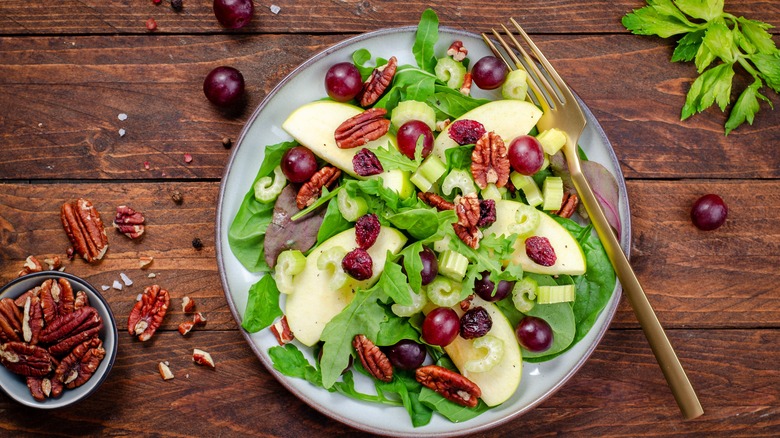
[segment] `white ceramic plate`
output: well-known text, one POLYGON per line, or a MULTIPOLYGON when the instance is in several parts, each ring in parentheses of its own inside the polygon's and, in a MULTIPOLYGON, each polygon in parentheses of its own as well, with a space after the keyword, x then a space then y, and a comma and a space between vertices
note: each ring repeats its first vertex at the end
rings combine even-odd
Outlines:
MULTIPOLYGON (((324 78, 327 69, 335 63, 350 60, 353 52, 361 48, 367 48, 374 57, 397 57, 400 64, 416 65, 412 52, 416 27, 411 26, 370 32, 346 40, 309 59, 283 80, 263 101, 246 124, 234 149, 222 180, 217 212, 217 254, 222 283, 228 302, 236 320, 240 323, 246 306, 248 290, 261 276, 247 271, 232 254, 228 242, 228 229, 263 160, 265 146, 293 139, 280 127, 282 123, 293 110, 303 104, 326 97, 324 78)), ((309 405, 332 418, 359 429, 383 435, 426 437, 469 434, 493 427, 527 412, 554 392, 572 376, 590 355, 605 332, 615 313, 620 296, 619 284, 610 301, 587 336, 569 351, 553 360, 538 364, 524 363, 521 386, 513 397, 503 404, 467 422, 455 424, 436 414, 427 426, 414 429, 405 409, 358 402, 341 395, 317 388, 303 380, 285 377, 273 369, 267 350, 278 343, 268 329, 253 334, 244 333, 250 346, 265 366, 283 385, 309 405)), ((630 239, 630 219, 624 179, 612 148, 597 121, 586 108, 588 123, 580 143, 590 159, 605 165, 618 179, 620 193, 621 241, 624 251, 628 251, 630 239)), ((463 41, 473 62, 490 53, 478 35, 452 29, 440 28, 436 53, 442 57, 451 42, 458 39, 463 41)), ((476 97, 497 97, 473 87, 476 97)), ((370 393, 373 385, 368 384, 359 388, 370 393)))

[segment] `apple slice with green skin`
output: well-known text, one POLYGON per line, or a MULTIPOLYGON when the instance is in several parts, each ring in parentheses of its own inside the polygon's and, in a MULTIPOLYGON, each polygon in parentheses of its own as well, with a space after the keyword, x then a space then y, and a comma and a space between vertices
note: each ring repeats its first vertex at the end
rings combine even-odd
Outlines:
MULTIPOLYGON (((536 229, 529 236, 540 236, 548 239, 556 254, 556 263, 550 267, 537 264, 527 256, 525 248, 525 238, 518 238, 514 245, 514 251, 509 263, 519 264, 525 272, 554 275, 566 274, 571 275, 583 275, 586 271, 586 261, 584 253, 575 238, 562 226, 544 212, 539 211, 540 221, 536 229)), ((516 213, 522 204, 518 202, 509 200, 497 200, 496 205, 496 221, 489 227, 482 231, 484 235, 494 234, 507 236, 511 234, 511 226, 516 223, 516 213)))
MULTIPOLYGON (((337 146, 334 135, 337 128, 346 120, 364 111, 362 108, 344 103, 324 100, 312 102, 302 106, 293 111, 283 123, 281 127, 299 143, 312 151, 315 155, 352 176, 359 179, 367 179, 355 174, 352 159, 363 148, 374 149, 388 146, 398 149, 395 136, 389 133, 360 147, 342 149, 337 146)), ((410 196, 414 190, 413 184, 409 181, 410 173, 399 170, 390 170, 368 178, 382 178, 385 186, 397 192, 403 198, 410 196)))
MULTIPOLYGON (((507 145, 516 137, 528 134, 542 116, 542 111, 530 102, 517 100, 497 100, 485 104, 468 111, 456 120, 474 120, 481 123, 488 132, 492 131, 499 135, 507 145)), ((451 124, 437 136, 434 142, 433 153, 445 162, 445 151, 450 148, 460 146, 448 135, 451 124)))
MULTIPOLYGON (((484 353, 473 346, 474 340, 467 340, 458 335, 455 340, 444 348, 462 375, 478 385, 482 393, 480 398, 490 407, 501 404, 512 396, 519 386, 522 375, 522 355, 520 347, 517 341, 514 328, 495 304, 483 300, 475 295, 470 303, 472 307, 481 306, 488 312, 492 320, 492 326, 487 335, 493 336, 502 341, 504 351, 500 360, 489 370, 482 372, 471 372, 464 369, 465 362, 481 358, 484 353)), ((461 316, 465 313, 457 305, 452 308, 461 316)), ((434 305, 429 304, 424 313, 434 309, 434 305)))
POLYGON ((293 278, 292 285, 293 293, 287 296, 285 311, 288 324, 296 339, 305 345, 312 346, 318 342, 326 324, 352 301, 356 287, 367 288, 373 285, 382 273, 388 251, 395 254, 402 248, 407 239, 401 232, 391 227, 383 226, 374 244, 367 250, 372 259, 372 275, 368 280, 358 281, 349 276, 345 285, 335 290, 329 287, 330 273, 319 269, 317 261, 321 253, 331 248, 341 247, 348 252, 357 248, 355 228, 348 229, 328 239, 313 250, 306 258, 304 269, 293 278))

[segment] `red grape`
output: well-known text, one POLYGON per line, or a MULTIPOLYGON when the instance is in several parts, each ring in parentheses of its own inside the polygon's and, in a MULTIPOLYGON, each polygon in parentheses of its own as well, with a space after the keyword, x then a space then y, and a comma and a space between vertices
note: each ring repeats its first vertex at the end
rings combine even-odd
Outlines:
POLYGON ((480 88, 486 90, 491 90, 500 87, 506 79, 508 72, 508 67, 503 61, 493 56, 486 56, 477 61, 472 68, 472 78, 474 83, 480 88))
POLYGON ((237 103, 242 99, 244 92, 244 79, 241 73, 235 68, 226 66, 221 66, 212 70, 206 77, 203 84, 204 93, 210 102, 221 107, 228 107, 237 103))
POLYGON ((422 285, 426 285, 430 283, 434 280, 438 273, 438 262, 436 256, 432 250, 424 246, 423 250, 419 253, 421 258, 423 267, 421 272, 422 280, 422 285))
POLYGON ((528 351, 535 352, 541 352, 545 351, 551 347, 553 342, 553 332, 551 326, 543 319, 531 316, 525 316, 519 323, 516 329, 516 334, 519 344, 528 351))
POLYGON ((412 370, 421 366, 425 359, 426 355, 426 351, 424 346, 418 343, 408 339, 403 339, 397 343, 384 349, 384 351, 391 363, 397 368, 405 370, 412 370))
POLYGON ((491 282, 489 271, 484 271, 481 278, 475 280, 474 287, 474 292, 481 298, 486 301, 493 302, 498 301, 509 295, 514 287, 515 283, 514 281, 500 280, 497 288, 492 280, 491 282))
POLYGON ((398 130, 397 135, 397 141, 399 150, 410 159, 414 160, 418 140, 423 135, 422 146, 422 157, 425 158, 430 154, 433 148, 434 137, 430 127, 424 122, 417 120, 410 120, 402 125, 398 130))
POLYGON ((458 336, 460 329, 460 321, 456 312, 449 308, 443 307, 439 307, 427 314, 423 322, 422 331, 422 337, 425 342, 432 345, 443 346, 449 345, 458 336))
POLYGON ((720 196, 713 194, 707 194, 698 199, 693 205, 691 212, 691 218, 695 226, 700 229, 707 231, 717 229, 725 223, 728 212, 728 207, 720 196))
POLYGON ((341 62, 330 67, 325 76, 325 85, 327 94, 334 100, 341 102, 346 102, 353 99, 362 89, 363 82, 359 71, 355 65, 349 62, 341 62))
POLYGON ((225 27, 231 29, 238 29, 250 22, 254 11, 253 0, 213 0, 213 10, 216 17, 220 24, 225 27))
POLYGON ((300 183, 308 181, 317 170, 318 168, 315 155, 308 149, 302 146, 295 146, 284 153, 281 162, 281 169, 287 179, 291 182, 296 183, 300 183))
POLYGON ((540 143, 535 137, 527 135, 523 135, 513 139, 508 148, 508 157, 512 168, 519 173, 523 175, 532 175, 539 171, 543 165, 544 161, 544 151, 540 143))

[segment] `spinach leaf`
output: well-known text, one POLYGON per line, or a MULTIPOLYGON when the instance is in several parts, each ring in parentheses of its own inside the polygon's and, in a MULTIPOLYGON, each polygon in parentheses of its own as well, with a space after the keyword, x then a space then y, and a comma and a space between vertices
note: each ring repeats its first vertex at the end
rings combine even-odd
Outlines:
POLYGON ((293 344, 287 344, 284 346, 275 346, 269 349, 268 352, 273 364, 274 369, 286 376, 303 379, 317 386, 322 387, 321 377, 319 371, 309 363, 300 350, 293 344))
POLYGON ((457 423, 469 420, 485 412, 489 408, 480 398, 479 403, 476 407, 472 408, 465 407, 448 400, 433 390, 423 387, 420 393, 419 399, 422 404, 437 412, 453 422, 457 423))
POLYGON ((260 280, 250 287, 248 294, 248 301, 242 323, 242 327, 250 333, 256 332, 272 324, 275 319, 283 315, 279 305, 280 292, 277 287, 275 280, 269 274, 265 274, 260 280))
POLYGON ((447 171, 447 173, 454 169, 470 169, 472 161, 471 157, 473 152, 474 146, 472 145, 466 145, 464 146, 459 146, 450 148, 445 151, 447 171))
POLYGON ((429 208, 413 208, 411 209, 406 209, 397 213, 387 216, 387 219, 398 229, 404 230, 417 240, 423 240, 434 234, 438 229, 439 224, 437 212, 429 208))
POLYGON ((436 63, 436 59, 434 51, 436 42, 438 41, 438 31, 439 21, 435 12, 429 8, 424 11, 421 16, 412 49, 417 65, 424 70, 433 73, 436 63))
POLYGON ((414 291, 420 291, 419 293, 423 293, 421 290, 422 284, 422 277, 421 273, 423 269, 422 260, 420 254, 423 250, 423 244, 420 240, 409 245, 400 252, 401 257, 403 257, 403 263, 409 286, 414 291))
POLYGON ((414 329, 410 322, 409 318, 396 316, 390 309, 385 309, 385 314, 387 319, 380 324, 380 328, 376 340, 376 345, 381 346, 391 346, 404 339, 412 340, 416 342, 420 342, 420 333, 414 329))
POLYGON ((526 315, 538 317, 545 320, 551 327, 553 332, 553 342, 550 348, 542 352, 533 352, 523 349, 522 353, 523 359, 532 362, 548 360, 547 356, 555 355, 565 350, 571 345, 575 335, 575 317, 570 303, 562 302, 564 303, 546 304, 536 304, 526 315))
POLYGON ((285 142, 266 147, 264 160, 240 207, 228 231, 228 242, 233 253, 243 266, 250 271, 255 272, 268 271, 269 268, 264 259, 264 242, 266 229, 272 220, 274 203, 262 203, 254 197, 253 186, 260 178, 271 175, 274 168, 280 164, 283 154, 298 143, 292 142, 285 142))

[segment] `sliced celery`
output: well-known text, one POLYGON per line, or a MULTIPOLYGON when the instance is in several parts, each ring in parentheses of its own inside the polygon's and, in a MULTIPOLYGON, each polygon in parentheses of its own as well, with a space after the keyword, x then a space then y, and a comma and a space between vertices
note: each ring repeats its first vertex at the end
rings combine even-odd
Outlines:
POLYGON ((564 132, 556 128, 552 128, 539 133, 536 138, 542 146, 546 154, 553 155, 561 149, 565 145, 567 138, 564 132))
POLYGON ((438 276, 430 283, 424 287, 428 298, 434 305, 441 307, 451 307, 461 301, 460 295, 462 290, 462 286, 442 276, 438 276))
POLYGON ((520 237, 525 237, 531 235, 539 225, 541 219, 540 216, 541 213, 535 208, 529 205, 520 204, 515 215, 515 223, 509 226, 510 233, 516 234, 520 237))
POLYGON ((462 195, 476 193, 477 189, 473 182, 470 172, 460 169, 453 169, 443 180, 441 188, 443 193, 448 196, 452 195, 455 188, 460 189, 462 195))
POLYGON ((337 196, 337 203, 339 211, 346 221, 354 222, 355 221, 367 213, 368 207, 366 200, 360 196, 354 197, 350 196, 345 190, 340 190, 337 196))
POLYGON ((510 179, 515 187, 522 190, 529 205, 535 207, 543 203, 543 199, 542 194, 539 188, 531 176, 523 175, 513 171, 510 175, 510 179))
POLYGON ((456 61, 450 57, 445 57, 438 59, 434 71, 438 79, 445 83, 449 88, 460 89, 463 84, 467 69, 461 62, 456 61))
POLYGON ((433 130, 435 129, 436 121, 436 115, 434 109, 425 103, 412 100, 406 100, 398 103, 398 105, 392 110, 391 117, 391 124, 397 129, 410 120, 418 120, 424 122, 433 130))
POLYGON ((415 293, 408 284, 406 284, 412 298, 412 305, 406 306, 402 306, 398 304, 393 304, 391 307, 391 311, 396 315, 402 317, 409 317, 422 311, 427 302, 426 294, 422 291, 415 293))
POLYGON ((321 252, 317 260, 317 267, 327 275, 331 277, 328 282, 329 287, 334 290, 339 289, 345 285, 348 279, 346 272, 342 269, 342 261, 347 252, 342 246, 335 246, 321 252))
POLYGON ((446 171, 446 167, 442 161, 439 158, 432 154, 427 157, 413 174, 410 178, 410 181, 422 191, 425 192, 429 191, 433 186, 446 171))
POLYGON ((474 340, 472 346, 482 354, 478 357, 464 362, 464 369, 467 371, 477 373, 487 372, 500 362, 504 354, 504 344, 502 340, 495 336, 491 335, 485 335, 474 340))
POLYGON ((279 291, 285 294, 290 294, 294 292, 292 285, 294 276, 302 272, 305 266, 306 259, 300 250, 289 249, 281 252, 277 258, 277 262, 274 269, 274 277, 279 291))
POLYGON ((450 249, 446 249, 440 253, 438 263, 438 270, 439 274, 456 281, 460 281, 464 278, 469 262, 468 258, 460 253, 450 249))
POLYGON ((538 286, 536 281, 530 277, 526 277, 521 280, 516 282, 512 292, 512 302, 517 310, 523 313, 527 313, 533 308, 536 301, 538 286))
POLYGON ((528 76, 525 70, 514 70, 509 72, 503 85, 502 86, 502 96, 506 99, 526 100, 527 95, 528 85, 527 80, 528 76))
POLYGON ((566 285, 544 286, 538 286, 538 293, 537 300, 538 304, 551 304, 565 302, 571 302, 575 300, 575 286, 571 283, 566 285))
POLYGON ((258 201, 266 203, 273 201, 277 198, 286 185, 287 180, 280 166, 276 166, 273 171, 273 178, 269 176, 260 178, 255 184, 253 188, 255 197, 258 201))
POLYGON ((542 192, 543 200, 544 198, 542 209, 546 211, 556 211, 560 210, 563 200, 563 183, 561 178, 549 176, 545 178, 543 185, 542 192))

